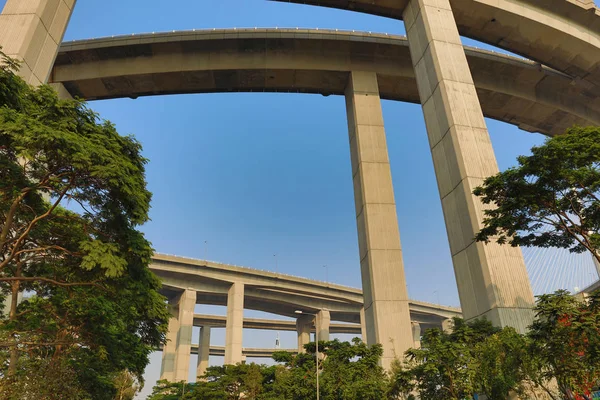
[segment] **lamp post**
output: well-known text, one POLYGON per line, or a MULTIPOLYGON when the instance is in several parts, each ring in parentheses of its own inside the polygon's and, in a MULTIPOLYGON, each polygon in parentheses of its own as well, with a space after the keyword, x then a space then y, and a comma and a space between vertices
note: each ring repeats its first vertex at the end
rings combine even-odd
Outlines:
POLYGON ((319 353, 318 344, 319 338, 318 340, 319 331, 318 322, 318 318, 317 314, 315 314, 304 312, 300 310, 296 310, 295 313, 297 314, 301 314, 314 316, 315 324, 315 332, 316 354, 316 388, 317 400, 319 400, 320 396, 319 389, 319 353))

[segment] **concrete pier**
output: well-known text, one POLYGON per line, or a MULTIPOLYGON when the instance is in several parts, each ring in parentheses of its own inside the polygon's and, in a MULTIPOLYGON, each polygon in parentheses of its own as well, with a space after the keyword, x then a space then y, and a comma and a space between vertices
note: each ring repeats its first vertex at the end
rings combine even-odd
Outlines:
POLYGON ((397 354, 402 354, 413 345, 407 291, 395 202, 379 93, 377 74, 370 72, 353 71, 349 75, 349 82, 345 93, 355 198, 356 214, 364 303, 364 311, 368 344, 382 343, 384 352, 381 364, 387 369, 397 354))
POLYGON ((320 310, 317 314, 316 318, 317 322, 316 326, 318 330, 318 341, 330 341, 330 320, 331 322, 330 312, 327 310, 320 310))
POLYGON ((0 44, 7 55, 11 57, 22 61, 20 74, 27 82, 33 85, 38 85, 47 81, 75 5, 75 0, 7 0, 0 17, 0 44))
POLYGON ((192 290, 185 290, 181 295, 179 300, 178 315, 179 326, 176 345, 175 372, 174 377, 175 381, 187 381, 189 376, 190 354, 192 335, 194 313, 194 309, 196 302, 196 292, 192 290))
POLYGON ((200 335, 198 351, 197 370, 196 374, 197 378, 205 374, 207 369, 209 365, 210 345, 211 329, 209 326, 201 326, 200 329, 200 335))
POLYGON ((178 316, 179 314, 177 308, 170 304, 171 317, 168 326, 168 331, 166 337, 167 341, 163 348, 160 379, 175 382, 175 365, 176 353, 177 337, 179 330, 179 323, 178 316))
POLYGON ((496 160, 474 84, 450 5, 449 0, 410 0, 403 14, 414 68, 428 134, 446 225, 462 309, 465 319, 486 318, 498 326, 512 326, 523 333, 532 320, 534 300, 520 248, 492 244, 475 243, 474 237, 482 226, 483 214, 483 204, 471 192, 486 178, 498 172, 496 160))
POLYGON ((298 343, 298 352, 302 353, 306 352, 304 346, 310 342, 310 335, 311 329, 313 322, 313 317, 309 315, 299 315, 296 320, 296 324, 298 343))
POLYGON ((413 347, 416 348, 420 348, 421 346, 421 328, 419 323, 417 322, 412 322, 413 342, 413 347))
POLYGON ((244 283, 233 283, 229 289, 227 300, 227 314, 225 347, 225 364, 233 364, 242 363, 242 353, 243 320, 244 300, 244 283))

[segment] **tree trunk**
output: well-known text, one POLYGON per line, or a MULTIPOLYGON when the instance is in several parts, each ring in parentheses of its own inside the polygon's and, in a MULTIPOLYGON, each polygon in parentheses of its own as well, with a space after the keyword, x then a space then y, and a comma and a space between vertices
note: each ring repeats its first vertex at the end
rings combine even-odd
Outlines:
MULTIPOLYGON (((18 298, 20 286, 20 281, 16 280, 17 281, 12 282, 11 289, 11 295, 12 301, 9 315, 9 319, 11 322, 16 320, 17 314, 18 298)), ((17 370, 18 357, 17 334, 12 334, 14 343, 13 343, 10 350, 10 360, 8 372, 8 377, 13 377, 17 370)), ((15 276, 20 276, 21 269, 18 265, 15 276)))

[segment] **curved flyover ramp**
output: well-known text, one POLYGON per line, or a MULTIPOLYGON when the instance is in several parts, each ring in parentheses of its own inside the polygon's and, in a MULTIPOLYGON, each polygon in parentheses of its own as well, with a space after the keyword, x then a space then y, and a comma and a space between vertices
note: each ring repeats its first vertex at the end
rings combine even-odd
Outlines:
MULTIPOLYGON (((62 45, 50 77, 50 83, 62 83, 70 94, 87 100, 188 93, 233 92, 294 92, 344 95, 350 71, 376 72, 381 96, 386 99, 419 103, 419 96, 407 40, 400 36, 334 31, 287 29, 236 29, 228 30, 194 31, 139 35, 69 42, 62 45)), ((530 61, 473 48, 464 48, 484 113, 488 117, 516 125, 525 130, 552 135, 561 133, 572 125, 600 124, 600 91, 591 92, 577 84, 567 75, 530 61)))
MULTIPOLYGON (((600 11, 595 5, 593 0, 449 0, 460 34, 510 51, 554 68, 572 76, 575 84, 592 91, 597 91, 600 86, 600 11)), ((279 1, 330 7, 372 14, 397 19, 411 19, 410 11, 407 7, 409 0, 274 0, 279 1)))

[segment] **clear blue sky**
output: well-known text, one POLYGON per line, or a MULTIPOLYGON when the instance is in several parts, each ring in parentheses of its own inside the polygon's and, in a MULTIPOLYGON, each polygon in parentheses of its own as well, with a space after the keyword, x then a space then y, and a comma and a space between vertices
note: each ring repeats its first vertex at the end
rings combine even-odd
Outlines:
MULTIPOLYGON (((151 160, 146 173, 150 189, 154 194, 150 221, 143 229, 157 251, 264 269, 275 270, 275 253, 280 272, 325 280, 325 264, 329 281, 360 288, 360 277, 344 99, 333 96, 286 94, 206 94, 115 100, 90 103, 101 116, 114 122, 122 134, 133 134, 143 143, 145 156, 151 160)), ((349 29, 404 34, 403 22, 336 10, 257 0, 115 0, 89 1, 79 0, 64 40, 83 39, 122 34, 208 28, 251 27, 309 27, 349 29)), ((383 106, 409 292, 412 298, 458 306, 458 298, 435 178, 420 106, 384 101, 383 106)), ((510 125, 488 120, 488 125, 501 169, 512 166, 517 155, 527 153, 531 146, 543 142, 542 136, 521 131, 510 125)), ((275 333, 245 330, 244 347, 273 347, 275 333)), ((146 393, 151 389, 160 369, 160 357, 157 353, 148 371, 146 393)), ((282 334, 282 347, 295 347, 295 333, 282 334)), ((224 344, 223 331, 215 330, 212 345, 224 344)), ((198 307, 199 312, 225 313, 219 307, 198 307)))
MULTIPOLYGON (((90 105, 104 117, 114 122, 122 134, 133 134, 143 143, 145 154, 151 161, 148 167, 149 186, 154 195, 150 222, 144 228, 156 251, 266 269, 275 269, 275 253, 280 271, 313 278, 323 278, 326 264, 329 280, 360 288, 358 255, 344 98, 334 96, 283 94, 240 94, 236 93, 154 97, 94 102, 90 105)), ((67 40, 156 31, 236 27, 310 27, 352 29, 404 34, 403 22, 337 10, 257 0, 214 0, 165 2, 105 0, 101 2, 78 2, 66 36, 67 40)), ((458 305, 442 214, 422 114, 418 105, 384 101, 383 105, 407 275, 412 297, 438 302, 432 291, 439 290, 441 303, 458 305)), ((542 140, 541 136, 520 131, 511 126, 491 121, 489 126, 501 167, 511 166, 516 156, 542 140)))

